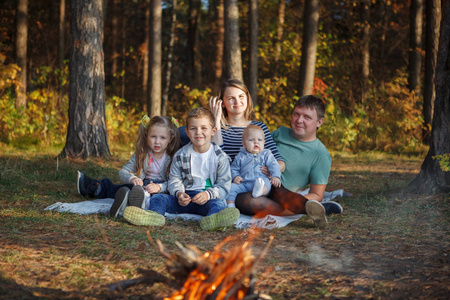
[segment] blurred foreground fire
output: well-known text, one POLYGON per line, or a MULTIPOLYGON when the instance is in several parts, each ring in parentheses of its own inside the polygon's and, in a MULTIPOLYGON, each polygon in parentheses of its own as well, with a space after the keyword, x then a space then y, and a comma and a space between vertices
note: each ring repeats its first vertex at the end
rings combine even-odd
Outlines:
POLYGON ((254 239, 258 234, 255 232, 250 234, 250 238, 246 241, 238 245, 232 245, 230 250, 225 250, 224 247, 233 244, 237 244, 238 236, 234 236, 228 237, 214 247, 213 252, 206 252, 202 254, 198 248, 192 245, 185 247, 178 243, 177 244, 181 251, 181 254, 170 254, 166 252, 161 242, 157 241, 161 254, 168 258, 167 265, 168 272, 176 278, 185 280, 183 286, 169 298, 163 298, 169 300, 196 299, 272 299, 268 296, 255 294, 254 287, 255 282, 254 273, 256 264, 263 258, 273 240, 273 236, 270 237, 269 241, 263 251, 255 258, 250 247, 254 239))

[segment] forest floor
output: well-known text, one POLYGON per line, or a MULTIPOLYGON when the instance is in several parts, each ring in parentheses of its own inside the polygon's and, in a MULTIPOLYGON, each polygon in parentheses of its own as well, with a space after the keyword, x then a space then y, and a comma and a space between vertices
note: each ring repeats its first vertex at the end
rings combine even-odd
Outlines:
MULTIPOLYGON (((262 231, 252 245, 256 255, 266 246, 271 235, 275 237, 265 256, 256 268, 256 291, 269 295, 274 299, 343 299, 447 299, 450 294, 450 195, 421 196, 401 193, 401 188, 406 186, 418 174, 423 158, 370 153, 355 155, 338 152, 333 154, 333 163, 328 190, 343 189, 352 195, 337 199, 344 208, 344 214, 329 216, 329 226, 323 229, 315 228, 311 220, 305 216, 283 228, 262 231)), ((166 226, 157 228, 138 227, 104 215, 78 215, 43 210, 49 205, 58 202, 79 202, 85 200, 76 191, 76 170, 80 169, 95 178, 108 177, 119 183, 117 171, 131 156, 130 151, 118 151, 108 160, 91 159, 87 161, 56 160, 56 150, 44 154, 41 150, 30 151, 0 147, 0 299, 161 299, 172 294, 175 290, 162 283, 151 285, 142 284, 122 291, 110 291, 108 286, 116 282, 139 277, 138 268, 157 271, 169 277, 165 267, 166 260, 145 236, 148 229, 152 238, 161 240, 169 253, 177 253, 176 241, 186 245, 193 244, 203 252, 209 251, 227 236, 237 235, 237 243, 244 242, 250 233, 236 228, 213 232, 202 232, 197 223, 174 220, 168 221, 166 226)))

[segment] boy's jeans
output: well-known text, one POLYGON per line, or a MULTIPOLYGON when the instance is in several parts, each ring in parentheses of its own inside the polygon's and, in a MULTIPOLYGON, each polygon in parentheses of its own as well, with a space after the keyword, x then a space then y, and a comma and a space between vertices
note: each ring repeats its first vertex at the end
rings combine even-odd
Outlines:
MULTIPOLYGON (((178 214, 184 213, 195 214, 205 216, 211 215, 217 213, 226 207, 225 202, 219 199, 211 199, 207 201, 204 205, 199 205, 195 203, 191 202, 186 206, 182 206, 178 203, 178 199, 172 195, 164 194, 154 194, 151 199, 149 210, 156 212, 164 216, 167 211, 167 213, 178 214)), ((189 195, 191 198, 201 191, 188 191, 184 192, 189 195)))

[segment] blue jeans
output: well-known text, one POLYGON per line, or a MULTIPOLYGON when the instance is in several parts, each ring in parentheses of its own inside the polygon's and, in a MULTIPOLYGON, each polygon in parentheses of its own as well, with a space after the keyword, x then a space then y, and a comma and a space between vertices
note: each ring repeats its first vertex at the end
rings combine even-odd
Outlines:
MULTIPOLYGON (((100 199, 107 198, 115 198, 116 192, 122 187, 127 187, 131 189, 135 186, 132 184, 114 184, 111 180, 107 178, 103 178, 100 182, 100 193, 96 197, 100 199)), ((143 180, 143 185, 144 187, 151 182, 148 178, 143 180)), ((162 183, 165 181, 162 181, 154 180, 153 183, 162 183)))
MULTIPOLYGON (((149 210, 156 212, 164 216, 167 211, 167 213, 178 214, 184 213, 195 214, 205 216, 211 215, 217 213, 226 207, 225 202, 219 199, 212 199, 208 200, 205 204, 201 205, 191 202, 187 206, 182 206, 178 203, 178 199, 172 195, 164 194, 154 194, 151 199, 149 210)), ((191 198, 201 191, 189 191, 185 191, 191 198)))

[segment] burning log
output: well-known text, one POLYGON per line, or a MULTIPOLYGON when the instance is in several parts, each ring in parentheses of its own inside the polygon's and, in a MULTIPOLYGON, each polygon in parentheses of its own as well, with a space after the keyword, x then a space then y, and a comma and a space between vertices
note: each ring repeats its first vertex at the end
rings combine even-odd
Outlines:
MULTIPOLYGON (((146 282, 152 283, 159 282, 163 282, 178 289, 172 296, 164 299, 169 300, 196 299, 194 300, 209 299, 220 299, 227 300, 242 299, 246 300, 255 299, 272 299, 267 295, 255 293, 255 287, 256 279, 254 276, 256 264, 265 256, 269 247, 273 240, 273 236, 271 236, 266 246, 260 254, 255 258, 250 247, 254 238, 258 234, 251 234, 249 240, 234 247, 227 251, 223 247, 237 240, 237 236, 228 237, 216 245, 212 251, 203 253, 193 245, 184 246, 177 242, 176 245, 180 248, 180 253, 175 254, 171 254, 166 251, 161 241, 157 240, 157 243, 160 253, 167 258, 166 266, 168 271, 174 278, 174 281, 160 274, 153 274, 151 279, 147 276, 136 279, 132 282, 126 281, 110 287, 112 288, 125 288, 129 286, 146 282)), ((148 232, 149 241, 153 241, 148 232)))

